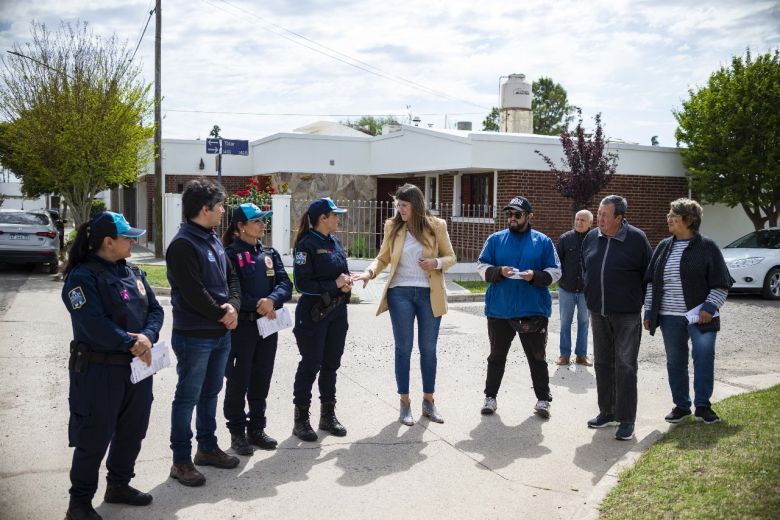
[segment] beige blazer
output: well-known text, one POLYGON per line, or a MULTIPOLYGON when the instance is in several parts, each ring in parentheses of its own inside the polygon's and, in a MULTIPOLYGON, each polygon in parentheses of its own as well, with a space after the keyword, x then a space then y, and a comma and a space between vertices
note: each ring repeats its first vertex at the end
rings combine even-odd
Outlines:
MULTIPOLYGON (((435 269, 428 272, 431 304, 434 317, 441 316, 447 312, 447 304, 445 284, 443 273, 454 265, 457 261, 449 236, 445 220, 433 217, 432 226, 435 234, 432 247, 423 245, 423 257, 428 258, 438 258, 441 263, 441 269, 435 269)), ((376 314, 378 315, 387 310, 387 291, 396 273, 398 264, 400 260, 408 227, 404 224, 399 230, 395 238, 389 238, 393 225, 393 221, 389 220, 385 223, 383 240, 377 257, 368 267, 373 273, 372 279, 380 274, 389 264, 390 274, 376 314)))

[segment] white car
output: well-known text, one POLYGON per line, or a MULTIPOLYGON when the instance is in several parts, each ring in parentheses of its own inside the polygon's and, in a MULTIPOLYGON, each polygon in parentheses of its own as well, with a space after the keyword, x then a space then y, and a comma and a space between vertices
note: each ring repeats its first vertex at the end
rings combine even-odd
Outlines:
POLYGON ((723 248, 722 252, 731 275, 736 280, 731 290, 760 292, 763 297, 769 299, 780 300, 780 226, 752 232, 742 237, 723 248))
POLYGON ((59 234, 50 216, 45 210, 35 211, 13 210, 0 209, 0 263, 34 263, 44 265, 50 273, 56 272, 58 267, 59 234))

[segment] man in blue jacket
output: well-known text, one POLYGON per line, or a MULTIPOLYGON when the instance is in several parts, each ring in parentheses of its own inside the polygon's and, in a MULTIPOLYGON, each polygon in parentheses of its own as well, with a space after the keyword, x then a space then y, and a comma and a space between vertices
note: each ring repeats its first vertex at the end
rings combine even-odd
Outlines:
POLYGON ((546 359, 547 326, 551 311, 551 297, 548 286, 561 277, 560 263, 553 242, 544 234, 531 228, 533 214, 530 202, 521 195, 512 199, 504 209, 507 220, 507 229, 495 233, 489 236, 478 259, 478 269, 481 275, 489 284, 485 298, 485 307, 491 351, 489 355, 485 391, 486 398, 481 412, 486 415, 493 414, 497 407, 496 397, 504 374, 508 352, 515 335, 519 334, 522 346, 528 361, 534 390, 537 400, 534 412, 544 418, 549 418, 552 398, 549 387, 549 377, 546 359))
POLYGON ((587 423, 589 428, 600 428, 620 423, 615 436, 619 441, 633 438, 637 404, 637 361, 642 329, 641 312, 645 287, 643 280, 652 252, 645 232, 627 223, 625 216, 627 204, 623 196, 611 195, 602 199, 597 215, 598 227, 590 231, 584 240, 582 248, 585 282, 585 294, 592 325, 599 414, 587 423))

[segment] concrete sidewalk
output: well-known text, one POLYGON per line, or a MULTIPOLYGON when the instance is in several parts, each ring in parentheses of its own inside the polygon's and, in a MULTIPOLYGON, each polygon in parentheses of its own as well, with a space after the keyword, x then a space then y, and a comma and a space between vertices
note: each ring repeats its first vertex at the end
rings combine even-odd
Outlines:
MULTIPOLYGON (((421 388, 417 354, 413 357, 411 395, 417 424, 408 428, 397 423, 398 405, 393 373, 393 342, 388 314, 375 317, 375 303, 350 306, 350 330, 338 384, 338 415, 350 432, 343 438, 322 435, 318 443, 302 443, 292 436, 292 382, 299 357, 291 330, 282 331, 268 406, 268 433, 280 441, 279 449, 241 458, 241 465, 235 470, 202 469, 208 480, 203 488, 186 488, 167 478, 172 456, 168 447, 170 408, 176 381, 175 367, 155 375, 155 396, 150 427, 137 464, 133 485, 154 495, 151 507, 133 508, 101 503, 105 484, 105 468, 101 470, 100 485, 94 504, 106 519, 340 518, 349 519, 414 517, 459 519, 488 518, 594 518, 599 500, 615 481, 616 469, 630 462, 670 426, 662 420, 672 406, 663 364, 641 361, 636 441, 616 442, 613 429, 588 430, 584 423, 596 413, 595 381, 592 368, 550 366, 553 401, 551 419, 545 421, 532 414, 534 401, 527 365, 518 347, 512 349, 495 416, 480 416, 488 343, 484 318, 478 315, 479 303, 454 305, 443 319, 438 354, 437 403, 447 422, 435 425, 420 417, 421 388)), ((2 317, 0 419, 0 518, 61 518, 67 506, 71 450, 67 448, 68 398, 67 345, 71 335, 68 316, 59 296, 61 285, 40 274, 27 281, 2 317)), ((775 355, 757 370, 734 377, 718 372, 714 400, 780 382, 780 365, 775 355)), ((554 360, 558 350, 557 328, 551 324, 547 359, 554 360)), ((219 402, 217 432, 223 448, 230 446, 219 402)), ((167 315, 161 338, 170 339, 171 316, 168 298, 160 297, 167 315)), ((660 338, 643 337, 643 349, 662 349, 660 338)))

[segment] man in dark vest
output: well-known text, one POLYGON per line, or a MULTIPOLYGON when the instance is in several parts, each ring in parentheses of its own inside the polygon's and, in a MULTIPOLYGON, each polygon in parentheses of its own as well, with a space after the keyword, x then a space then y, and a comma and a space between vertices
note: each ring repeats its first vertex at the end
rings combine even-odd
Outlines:
POLYGON ((240 460, 223 452, 218 446, 216 433, 216 411, 218 395, 221 390, 231 343, 231 330, 236 328, 241 299, 239 280, 226 256, 221 242, 213 229, 219 225, 225 211, 223 203, 225 195, 222 187, 204 179, 197 179, 188 183, 182 195, 182 209, 185 220, 169 246, 166 253, 167 274, 171 289, 171 300, 173 311, 172 347, 176 355, 178 381, 172 406, 170 438, 173 460, 170 476, 186 486, 199 486, 205 483, 205 477, 194 467, 208 465, 224 469, 235 468, 240 460), (197 449, 194 459, 191 455, 191 424, 193 409, 197 406, 196 430, 197 449))

